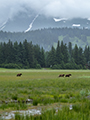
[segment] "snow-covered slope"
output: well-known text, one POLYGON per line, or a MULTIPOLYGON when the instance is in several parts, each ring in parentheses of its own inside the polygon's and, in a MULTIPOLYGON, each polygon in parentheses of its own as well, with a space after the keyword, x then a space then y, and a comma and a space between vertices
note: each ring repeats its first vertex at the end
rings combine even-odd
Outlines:
POLYGON ((90 19, 83 19, 79 18, 75 19, 59 18, 45 17, 44 15, 34 14, 30 16, 24 13, 20 13, 11 20, 9 20, 5 22, 0 26, 0 30, 14 32, 23 32, 21 31, 27 32, 31 30, 42 29, 46 28, 65 27, 73 27, 84 28, 82 27, 89 29, 90 29, 90 19))

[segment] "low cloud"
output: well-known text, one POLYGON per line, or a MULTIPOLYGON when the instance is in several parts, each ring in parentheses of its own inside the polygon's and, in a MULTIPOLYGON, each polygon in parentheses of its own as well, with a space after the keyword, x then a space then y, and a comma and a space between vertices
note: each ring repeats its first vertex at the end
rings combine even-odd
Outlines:
POLYGON ((30 15, 32 14, 32 10, 35 14, 42 14, 49 17, 49 16, 61 18, 66 18, 70 19, 75 18, 90 18, 90 1, 88 0, 42 0, 44 1, 40 0, 10 0, 6 1, 8 0, 2 0, 4 1, 0 1, 0 24, 2 24, 2 23, 7 21, 9 19, 13 19, 18 13, 23 12, 28 13, 26 14, 30 15))

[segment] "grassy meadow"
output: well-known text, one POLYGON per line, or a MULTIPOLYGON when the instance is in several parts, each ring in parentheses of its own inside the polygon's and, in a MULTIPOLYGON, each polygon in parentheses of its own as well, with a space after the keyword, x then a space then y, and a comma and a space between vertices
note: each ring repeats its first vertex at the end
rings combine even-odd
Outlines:
POLYGON ((38 108, 36 107, 42 108, 43 112, 44 111, 41 115, 37 116, 27 116, 27 118, 20 117, 17 113, 14 120, 25 120, 23 119, 32 120, 90 120, 90 74, 90 70, 55 70, 43 69, 39 70, 29 69, 23 69, 19 70, 15 69, 0 69, 0 116, 4 111, 19 110, 24 110, 34 108, 38 108), (59 74, 69 74, 69 73, 73 75, 70 77, 58 77, 59 74), (30 104, 27 104, 21 101, 26 101, 27 99, 31 99, 34 101, 30 104), (12 100, 16 100, 20 102, 18 103, 13 103, 9 102, 12 100), (17 73, 22 73, 22 76, 20 77, 16 77, 17 73), (72 110, 68 109, 70 105, 74 106, 72 110), (56 114, 56 108, 58 108, 58 112, 56 114))

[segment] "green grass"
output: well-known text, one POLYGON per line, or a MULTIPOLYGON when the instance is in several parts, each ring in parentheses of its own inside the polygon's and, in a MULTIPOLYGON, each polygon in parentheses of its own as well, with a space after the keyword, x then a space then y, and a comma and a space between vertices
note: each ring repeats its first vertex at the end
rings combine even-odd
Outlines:
POLYGON ((42 111, 41 115, 36 115, 32 116, 26 115, 27 116, 22 115, 21 117, 18 113, 16 113, 15 118, 15 120, 90 120, 90 102, 89 102, 85 104, 81 103, 83 104, 79 105, 81 104, 73 105, 73 109, 71 110, 70 111, 69 106, 64 106, 60 109, 56 110, 57 109, 51 109, 44 111, 42 111))
MULTIPOLYGON (((34 105, 35 106, 42 106, 44 107, 49 105, 53 107, 55 103, 63 105, 67 105, 71 104, 75 105, 79 104, 80 106, 83 102, 83 105, 89 102, 89 101, 87 98, 88 95, 90 95, 90 71, 88 70, 53 70, 45 69, 39 70, 29 69, 27 70, 23 69, 19 70, 13 69, 0 69, 0 113, 4 110, 14 110, 27 109, 34 105), (29 105, 23 104, 24 103, 18 104, 13 103, 4 104, 6 103, 1 104, 2 101, 10 101, 11 99, 20 101, 28 99, 29 98, 33 99, 33 103, 29 105), (58 77, 59 74, 64 74, 62 73, 66 74, 71 73, 72 75, 72 76, 68 78, 64 77, 58 77), (17 77, 16 74, 18 73, 22 73, 22 75, 21 77, 17 77)), ((76 113, 75 110, 73 113, 77 114, 76 113)), ((88 109, 89 111, 89 108, 88 109)))

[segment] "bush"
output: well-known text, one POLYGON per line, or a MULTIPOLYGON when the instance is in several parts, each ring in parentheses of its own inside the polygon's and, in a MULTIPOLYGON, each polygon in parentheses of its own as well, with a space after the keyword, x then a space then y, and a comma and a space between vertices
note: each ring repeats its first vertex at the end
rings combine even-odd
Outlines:
POLYGON ((55 65, 53 65, 52 69, 62 69, 61 65, 59 64, 55 65))
POLYGON ((19 64, 9 63, 7 64, 1 64, 0 67, 7 68, 11 68, 9 69, 14 68, 18 69, 22 68, 22 64, 19 64))
POLYGON ((12 95, 12 99, 15 100, 19 99, 18 98, 18 95, 16 94, 14 95, 12 95))
POLYGON ((68 101, 66 98, 62 98, 61 97, 60 102, 65 103, 69 102, 68 101))
POLYGON ((52 66, 52 69, 86 69, 86 67, 81 65, 82 64, 78 65, 75 63, 70 62, 68 63, 64 63, 62 60, 61 64, 56 64, 52 66))
POLYGON ((33 105, 36 106, 37 106, 39 102, 38 99, 34 99, 33 101, 33 105))
POLYGON ((36 69, 41 69, 41 65, 40 64, 36 64, 36 69))

